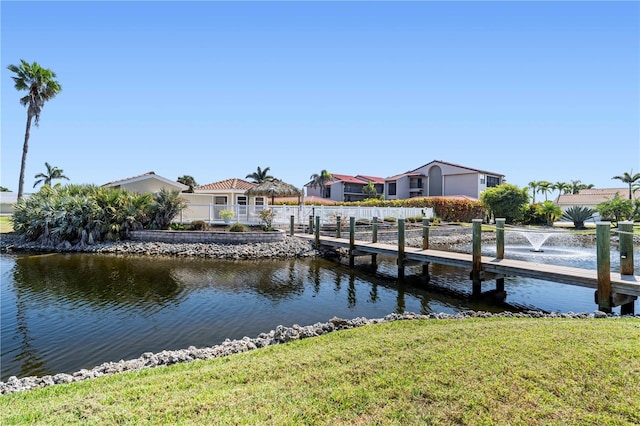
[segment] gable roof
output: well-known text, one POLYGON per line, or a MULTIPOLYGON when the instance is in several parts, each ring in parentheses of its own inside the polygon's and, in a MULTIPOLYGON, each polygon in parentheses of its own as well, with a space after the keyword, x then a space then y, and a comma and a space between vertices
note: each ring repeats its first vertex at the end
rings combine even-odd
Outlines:
POLYGON ((479 169, 472 168, 467 166, 461 165, 440 160, 434 160, 417 168, 410 171, 405 174, 407 174, 415 172, 420 169, 436 163, 447 165, 460 168, 466 169, 474 172, 491 175, 496 176, 504 177, 504 175, 497 173, 479 169))
POLYGON ((180 189, 185 190, 189 188, 188 186, 178 182, 168 179, 156 174, 153 170, 149 172, 135 176, 108 182, 100 186, 107 187, 120 186, 149 179, 159 180, 172 186, 180 189))
MULTIPOLYGON (((603 202, 608 201, 614 198, 616 194, 622 199, 628 199, 628 188, 608 188, 596 189, 593 188, 587 189, 580 190, 578 194, 561 194, 556 199, 556 204, 569 205, 596 205, 603 202)), ((633 196, 637 197, 640 196, 640 191, 635 191, 633 196)))
POLYGON ((232 178, 224 180, 207 184, 194 187, 194 191, 215 190, 230 190, 245 191, 254 187, 255 184, 242 179, 236 178, 232 178))
POLYGON ((370 181, 374 183, 375 184, 384 184, 385 179, 381 177, 371 176, 361 175, 357 175, 356 178, 363 180, 367 183, 370 181))

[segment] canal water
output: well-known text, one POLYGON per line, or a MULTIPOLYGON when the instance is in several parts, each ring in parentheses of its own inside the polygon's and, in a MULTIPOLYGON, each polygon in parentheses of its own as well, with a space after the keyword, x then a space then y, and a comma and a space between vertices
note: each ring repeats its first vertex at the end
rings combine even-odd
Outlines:
MULTIPOLYGON (((1 284, 1 380, 6 381, 9 377, 69 373, 110 361, 140 357, 141 353, 216 345, 228 338, 255 337, 278 326, 307 325, 327 321, 335 316, 349 319, 357 317, 380 318, 393 312, 438 313, 454 313, 466 310, 482 310, 496 312, 507 310, 534 309, 557 312, 593 312, 597 307, 593 300, 593 290, 531 279, 505 278, 508 305, 489 300, 475 301, 470 298, 471 287, 468 271, 440 265, 430 265, 431 280, 428 284, 420 275, 421 266, 407 268, 405 282, 397 281, 395 259, 379 257, 378 267, 374 271, 362 257, 354 269, 348 268, 346 260, 304 259, 249 261, 99 255, 93 254, 2 254, 0 258, 1 284)), ((572 262, 581 259, 595 267, 593 249, 575 249, 574 254, 547 251, 545 255, 557 263, 564 256, 572 262)), ((492 289, 493 282, 485 282, 482 290, 492 289)), ((523 247, 523 257, 532 256, 523 247)), ((612 269, 616 258, 612 253, 612 269)))

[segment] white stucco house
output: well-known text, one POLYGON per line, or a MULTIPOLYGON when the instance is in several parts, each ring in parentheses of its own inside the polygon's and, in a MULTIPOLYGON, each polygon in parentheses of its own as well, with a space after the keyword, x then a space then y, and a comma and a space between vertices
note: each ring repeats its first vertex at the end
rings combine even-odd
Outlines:
POLYGON ((187 190, 188 186, 178 182, 165 178, 151 171, 149 172, 135 176, 106 183, 100 186, 105 187, 112 187, 118 189, 125 189, 131 192, 140 193, 150 192, 151 193, 158 193, 161 189, 170 190, 177 190, 181 192, 187 190))
MULTIPOLYGON (((629 188, 602 188, 600 189, 592 188, 580 190, 577 194, 561 194, 556 198, 555 203, 564 211, 573 206, 583 207, 587 207, 595 210, 598 204, 611 200, 617 195, 621 199, 628 199, 629 193, 629 188)), ((640 197, 640 191, 635 191, 633 194, 634 199, 640 197)), ((599 213, 596 212, 594 216, 594 220, 599 220, 599 213)))

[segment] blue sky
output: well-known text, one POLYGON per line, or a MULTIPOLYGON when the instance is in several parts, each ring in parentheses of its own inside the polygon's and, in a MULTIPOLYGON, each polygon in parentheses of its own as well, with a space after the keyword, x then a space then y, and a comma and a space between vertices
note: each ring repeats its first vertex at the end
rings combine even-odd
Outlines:
POLYGON ((45 170, 44 162, 60 167, 73 183, 102 183, 151 171, 171 179, 191 174, 200 185, 234 177, 242 178, 260 168, 270 167, 271 174, 300 187, 322 169, 340 174, 390 177, 438 159, 505 175, 508 182, 523 187, 533 180, 564 181, 579 180, 602 188, 624 186, 611 176, 640 171, 640 2, 632 2, 214 2, 1 2, 1 185, 17 191, 26 116, 6 66, 24 59, 55 71, 64 91, 43 108, 39 128, 32 128, 24 189, 32 191, 34 175, 45 170))

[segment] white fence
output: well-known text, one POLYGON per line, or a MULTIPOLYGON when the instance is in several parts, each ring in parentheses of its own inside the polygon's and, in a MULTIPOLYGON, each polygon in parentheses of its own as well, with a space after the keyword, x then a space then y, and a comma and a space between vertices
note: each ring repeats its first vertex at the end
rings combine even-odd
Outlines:
POLYGON ((273 225, 290 225, 290 216, 293 216, 295 224, 308 224, 309 216, 319 216, 321 224, 332 224, 336 222, 336 217, 339 216, 344 219, 352 217, 371 220, 374 216, 381 220, 386 217, 405 218, 423 216, 427 218, 433 218, 433 210, 429 208, 366 207, 336 206, 318 206, 308 205, 290 206, 286 205, 264 206, 197 204, 189 203, 187 207, 175 218, 173 222, 186 223, 202 220, 210 224, 219 224, 224 222, 220 215, 221 210, 230 210, 235 213, 230 222, 238 222, 249 225, 261 224, 260 211, 264 209, 272 209, 274 213, 273 225))

